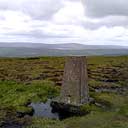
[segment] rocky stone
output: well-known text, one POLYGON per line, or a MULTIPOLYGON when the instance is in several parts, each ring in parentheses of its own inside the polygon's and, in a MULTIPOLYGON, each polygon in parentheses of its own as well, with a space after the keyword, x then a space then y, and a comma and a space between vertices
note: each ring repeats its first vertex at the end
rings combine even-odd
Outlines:
POLYGON ((84 107, 82 106, 85 105, 89 103, 90 102, 89 95, 88 83, 87 66, 86 57, 82 56, 79 56, 75 57, 67 57, 64 71, 63 82, 62 84, 60 97, 59 97, 51 102, 51 105, 53 109, 53 111, 57 111, 62 112, 69 113, 77 115, 83 115, 88 113, 88 110, 82 109, 80 109, 84 107))
POLYGON ((52 101, 51 104, 52 110, 53 112, 57 112, 61 114, 62 113, 66 113, 64 114, 68 113, 67 114, 72 116, 74 115, 77 116, 81 116, 89 113, 90 111, 83 109, 81 108, 84 106, 80 105, 78 106, 70 104, 61 103, 56 101, 52 101))
POLYGON ((87 67, 86 57, 82 56, 78 56, 76 57, 67 57, 66 63, 65 65, 63 81, 61 91, 60 98, 60 102, 62 102, 68 104, 77 105, 81 104, 88 103, 89 99, 88 91, 89 92, 88 86, 88 82, 87 67))

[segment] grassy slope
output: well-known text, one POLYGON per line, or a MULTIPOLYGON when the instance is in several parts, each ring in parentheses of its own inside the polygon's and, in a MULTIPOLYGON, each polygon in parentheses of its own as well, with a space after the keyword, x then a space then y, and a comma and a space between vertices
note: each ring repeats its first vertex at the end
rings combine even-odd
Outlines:
POLYGON ((4 121, 5 123, 7 119, 8 121, 8 118, 13 117, 14 119, 13 121, 15 121, 15 116, 18 115, 15 113, 27 114, 31 114, 33 110, 31 107, 28 107, 28 104, 32 102, 43 102, 47 101, 48 98, 52 98, 58 95, 59 90, 58 87, 55 87, 53 82, 47 81, 40 82, 36 83, 34 82, 30 85, 19 84, 15 82, 8 81, 6 82, 2 82, 1 80, 0 85, 0 120, 0 127, 4 121), (10 115, 12 116, 8 116, 8 113, 12 114, 10 115))
POLYGON ((57 121, 48 119, 40 118, 33 118, 33 123, 32 125, 27 127, 28 128, 128 128, 128 96, 123 96, 115 94, 103 93, 95 93, 95 99, 104 106, 104 108, 98 107, 94 105, 90 105, 91 113, 85 116, 81 117, 75 117, 69 118, 63 121, 57 121))
POLYGON ((89 58, 88 62, 89 66, 89 79, 90 77, 89 82, 90 86, 95 87, 93 88, 104 87, 109 87, 107 88, 115 87, 126 86, 128 87, 128 56, 123 56, 119 57, 95 57, 89 58))
MULTIPOLYGON (((1 103, 0 110, 0 125, 7 119, 5 118, 10 118, 9 113, 15 116, 15 111, 30 113, 32 109, 25 106, 31 101, 46 101, 47 98, 52 97, 58 95, 58 88, 53 84, 61 85, 61 82, 65 58, 47 57, 40 58, 15 59, 7 59, 1 58, 0 61, 0 105, 1 103), (13 80, 14 82, 9 82, 13 80), (54 82, 47 81, 49 80, 54 82)), ((94 105, 90 105, 89 108, 93 111, 86 116, 70 118, 63 121, 57 121, 48 119, 38 118, 32 118, 32 126, 28 127, 39 128, 91 128, 128 128, 128 97, 127 93, 124 95, 113 93, 100 93, 92 91, 91 90, 90 95, 103 107, 99 107, 94 105)), ((128 56, 122 56, 120 57, 89 57, 88 60, 89 84, 91 88, 110 87, 121 87, 128 86, 127 82, 128 78, 128 56)), ((23 120, 27 120, 24 117, 23 120)), ((17 117, 15 120, 17 121, 17 117)), ((20 121, 21 123, 21 118, 20 121)))
MULTIPOLYGON (((61 85, 62 78, 63 74, 64 63, 65 59, 62 57, 42 57, 40 58, 36 58, 16 59, 0 59, 0 80, 11 80, 23 83, 31 83, 32 81, 47 80, 45 79, 50 80, 55 82, 55 84, 61 85)), ((127 77, 128 75, 128 56, 114 57, 105 57, 101 56, 103 57, 88 57, 88 64, 89 82, 90 86, 96 87, 99 86, 118 86, 127 85, 128 81, 127 77)))

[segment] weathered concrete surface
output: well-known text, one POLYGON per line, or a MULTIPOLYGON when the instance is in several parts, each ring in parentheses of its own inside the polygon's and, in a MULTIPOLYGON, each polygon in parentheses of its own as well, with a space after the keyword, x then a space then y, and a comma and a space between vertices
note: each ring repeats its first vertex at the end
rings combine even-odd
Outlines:
POLYGON ((64 71, 63 83, 62 85, 60 97, 60 102, 67 104, 78 105, 86 103, 88 103, 89 99, 89 97, 88 92, 89 94, 88 84, 87 67, 86 57, 82 56, 78 56, 76 57, 67 57, 64 71))
POLYGON ((81 57, 77 56, 79 57, 67 57, 65 65, 63 81, 60 97, 56 98, 57 99, 52 100, 51 105, 53 109, 53 111, 57 111, 61 112, 74 114, 77 115, 83 115, 88 113, 88 111, 84 109, 85 110, 81 109, 83 105, 84 105, 90 102, 89 95, 88 83, 87 66, 86 57, 82 56, 81 57))

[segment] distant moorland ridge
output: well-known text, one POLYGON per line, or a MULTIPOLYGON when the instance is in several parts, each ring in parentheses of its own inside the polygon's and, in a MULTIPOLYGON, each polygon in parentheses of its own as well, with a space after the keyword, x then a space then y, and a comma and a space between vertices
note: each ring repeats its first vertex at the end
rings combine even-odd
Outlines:
POLYGON ((93 55, 128 55, 128 46, 110 45, 87 45, 74 43, 62 44, 53 44, 35 43, 28 43, 23 42, 12 43, 6 42, 2 43, 1 41, 0 46, 0 57, 22 57, 39 56, 61 56, 78 55, 88 55, 86 56, 93 55))

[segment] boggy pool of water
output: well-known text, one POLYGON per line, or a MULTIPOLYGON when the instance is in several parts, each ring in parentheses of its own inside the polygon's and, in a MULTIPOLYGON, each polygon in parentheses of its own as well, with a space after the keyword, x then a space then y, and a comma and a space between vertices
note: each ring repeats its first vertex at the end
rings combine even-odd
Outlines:
POLYGON ((52 111, 52 107, 50 105, 51 101, 49 100, 45 103, 31 103, 30 106, 34 109, 34 113, 33 116, 40 117, 45 117, 55 119, 59 119, 59 114, 57 113, 53 113, 52 111))
POLYGON ((33 116, 38 117, 43 117, 53 119, 62 120, 70 117, 73 116, 71 113, 59 112, 55 112, 51 106, 50 103, 51 105, 51 100, 49 100, 45 103, 30 103, 32 104, 28 105, 32 107, 34 111, 33 116))

